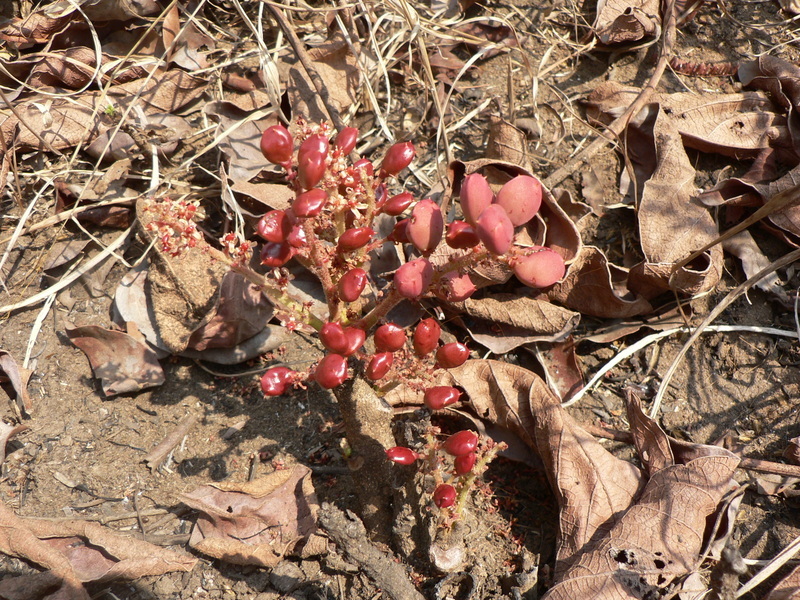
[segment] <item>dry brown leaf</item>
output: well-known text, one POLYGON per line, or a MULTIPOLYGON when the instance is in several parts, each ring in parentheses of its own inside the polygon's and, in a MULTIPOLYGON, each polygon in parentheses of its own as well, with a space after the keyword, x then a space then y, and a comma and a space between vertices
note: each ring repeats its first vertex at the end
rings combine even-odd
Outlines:
POLYGON ((198 419, 195 415, 186 415, 178 424, 157 446, 142 459, 142 462, 146 462, 148 467, 151 471, 155 471, 160 468, 177 445, 181 443, 190 430, 196 423, 198 419))
MULTIPOLYGON (((772 261, 762 252, 749 231, 743 231, 723 242, 723 249, 741 260, 743 271, 748 279, 769 265, 772 261)), ((784 295, 785 293, 781 287, 781 283, 777 273, 773 272, 758 281, 755 286, 766 292, 784 295)))
POLYGON ((6 445, 13 437, 30 428, 26 425, 21 424, 15 425, 9 424, 4 421, 0 421, 0 466, 4 462, 6 454, 6 445))
POLYGON ((564 280, 556 285, 547 292, 549 298, 571 309, 584 314, 605 318, 624 318, 646 314, 652 311, 652 307, 647 300, 629 291, 627 286, 628 271, 611 264, 600 250, 594 247, 585 246, 570 267, 564 280))
POLYGON ((764 600, 796 600, 800 599, 800 566, 796 566, 792 571, 776 584, 774 588, 769 593, 764 600))
POLYGON ((585 383, 583 373, 577 353, 575 340, 570 335, 566 340, 549 343, 538 343, 534 345, 533 352, 544 371, 545 377, 549 387, 559 398, 563 402, 567 400, 581 389, 585 383))
POLYGON ((103 393, 108 397, 123 393, 136 392, 150 387, 159 386, 164 383, 164 373, 153 350, 144 342, 128 334, 95 326, 66 327, 65 330, 71 342, 86 354, 96 378, 100 379, 103 393))
POLYGON ((185 504, 201 512, 193 530, 190 545, 200 552, 227 562, 272 567, 301 540, 316 532, 316 516, 318 505, 310 476, 311 472, 306 466, 298 465, 291 471, 277 471, 259 480, 242 484, 216 484, 205 486, 180 497, 185 504))
POLYGON ((790 440, 788 445, 784 451, 783 456, 792 463, 800 465, 800 437, 795 437, 790 440))
POLYGON ((593 27, 595 34, 603 45, 629 44, 659 36, 661 25, 661 8, 658 0, 599 0, 597 7, 597 14, 593 27))
POLYGON ((12 399, 15 399, 21 411, 30 413, 32 409, 32 404, 27 389, 28 381, 33 372, 18 365, 18 364, 11 354, 4 350, 0 349, 0 383, 12 399))

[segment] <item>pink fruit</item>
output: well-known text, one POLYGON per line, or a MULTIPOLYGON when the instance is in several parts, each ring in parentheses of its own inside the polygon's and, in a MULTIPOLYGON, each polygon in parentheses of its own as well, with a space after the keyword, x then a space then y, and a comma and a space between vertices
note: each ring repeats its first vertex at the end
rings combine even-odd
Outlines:
POLYGON ((354 302, 360 297, 366 286, 368 280, 366 271, 360 268, 353 268, 342 276, 337 285, 340 298, 346 302, 354 302))
POLYGON ((396 175, 405 168, 409 166, 415 155, 415 150, 412 142, 404 142, 395 144, 389 148, 381 166, 382 171, 387 175, 396 175))
POLYGON ((419 297, 426 292, 432 281, 433 275, 433 268, 430 262, 424 258, 419 258, 408 262, 401 266, 395 273, 393 281, 395 289, 402 297, 412 299, 419 297))
POLYGON ((291 380, 292 370, 286 367, 279 366, 268 369, 261 378, 261 388, 264 394, 268 396, 278 396, 284 394, 291 380))
POLYGON ((432 410, 440 410, 459 401, 462 393, 456 388, 448 386, 436 386, 430 388, 425 391, 423 399, 425 405, 432 410))
POLYGON ((355 327, 348 327, 344 329, 344 333, 346 340, 346 345, 342 354, 345 356, 349 356, 356 353, 364 344, 366 336, 366 332, 362 329, 355 327))
POLYGON ((262 248, 260 255, 261 264, 270 267, 281 267, 291 259, 294 254, 294 248, 286 243, 267 242, 262 248))
POLYGON ((407 218, 397 222, 389 236, 387 236, 387 240, 399 243, 407 243, 410 241, 408 237, 408 231, 409 219, 407 218))
POLYGON ((444 220, 439 206, 433 200, 425 199, 417 203, 411 213, 407 233, 408 237, 412 244, 423 254, 428 254, 438 245, 441 240, 444 229, 444 220))
POLYGON ((326 389, 330 389, 342 384, 347 378, 347 361, 342 355, 336 354, 327 354, 318 364, 314 373, 314 379, 320 386, 326 389))
POLYGON ((448 225, 448 230, 446 236, 446 243, 451 247, 455 249, 461 249, 472 248, 481 242, 475 230, 471 225, 464 221, 455 220, 448 225))
POLYGON ((438 508, 447 508, 453 505, 455 502, 457 494, 455 488, 449 484, 440 484, 435 490, 433 496, 433 501, 438 508))
POLYGON ((269 242, 274 242, 278 243, 285 242, 292 228, 291 222, 285 211, 281 210, 272 210, 262 216, 257 225, 257 234, 269 242))
POLYGON ((322 178, 326 168, 326 159, 329 147, 329 142, 323 135, 315 134, 306 139, 301 145, 298 151, 298 172, 297 179, 302 189, 310 189, 317 185, 322 178))
POLYGON ((376 381, 384 377, 388 372, 393 364, 394 354, 391 352, 381 352, 372 356, 366 368, 366 376, 371 380, 376 381))
POLYGON ((514 227, 507 215, 505 209, 497 204, 492 204, 483 211, 478 219, 476 230, 478 236, 488 250, 499 255, 505 254, 511 247, 514 235, 514 227))
POLYGON ((443 448, 448 454, 455 456, 459 456, 474 452, 477 447, 478 441, 478 436, 474 431, 468 430, 462 430, 449 437, 445 442, 443 448))
POLYGON ((319 215, 327 201, 328 197, 326 192, 318 188, 314 188, 297 196, 292 205, 292 211, 297 217, 304 218, 314 217, 319 215))
POLYGON ((528 249, 529 253, 514 259, 512 265, 515 276, 525 285, 536 288, 544 288, 552 285, 564 277, 566 268, 564 261, 560 254, 548 248, 542 247, 536 247, 528 249))
POLYGON ((339 133, 336 138, 334 143, 336 148, 344 155, 350 154, 354 149, 358 140, 359 132, 357 128, 351 127, 344 127, 339 133))
POLYGON ((374 341, 376 348, 379 352, 394 352, 404 347, 406 340, 406 333, 404 329, 393 323, 386 323, 377 328, 374 334, 374 341))
POLYGON ((262 153, 267 160, 275 164, 287 165, 291 161, 293 150, 293 140, 291 135, 287 129, 281 125, 275 125, 268 128, 263 132, 260 143, 262 153))
POLYGON ((446 301, 451 302, 460 302, 468 298, 478 290, 467 273, 460 275, 454 272, 452 272, 443 276, 440 281, 440 289, 437 293, 437 296, 446 301))
POLYGON ((338 322, 329 322, 324 324, 318 334, 321 342, 325 348, 339 354, 345 354, 348 343, 344 328, 338 322))
POLYGON ((403 465, 410 465, 420 458, 420 455, 409 448, 397 446, 386 450, 385 451, 388 460, 403 465))
POLYGON ((458 367, 465 363, 469 356, 469 350, 466 345, 458 342, 453 342, 441 346, 436 352, 436 356, 437 366, 448 369, 458 367))
POLYGON ((504 208, 510 220, 514 226, 520 226, 531 220, 536 214, 541 206, 542 196, 542 186, 535 178, 521 174, 507 182, 499 191, 496 198, 496 203, 504 208))
POLYGON ((460 198, 462 210, 465 220, 470 224, 475 225, 480 215, 494 200, 494 195, 485 177, 478 173, 474 173, 466 176, 462 182, 460 190, 460 198))
POLYGON ((416 327, 413 336, 413 346, 415 353, 419 356, 424 356, 436 349, 441 333, 441 328, 438 322, 432 318, 427 318, 420 321, 416 327))
POLYGON ((409 192, 403 192, 390 198, 386 202, 382 207, 382 212, 391 216, 398 216, 404 212, 411 204, 415 197, 409 192))
POLYGON ((359 228, 352 228, 345 231, 340 237, 338 241, 338 247, 340 251, 352 251, 360 248, 366 245, 374 235, 374 231, 368 227, 361 227, 359 228))
POLYGON ((464 475, 471 472, 476 462, 477 456, 475 452, 472 452, 457 456, 454 460, 455 471, 457 475, 464 475))

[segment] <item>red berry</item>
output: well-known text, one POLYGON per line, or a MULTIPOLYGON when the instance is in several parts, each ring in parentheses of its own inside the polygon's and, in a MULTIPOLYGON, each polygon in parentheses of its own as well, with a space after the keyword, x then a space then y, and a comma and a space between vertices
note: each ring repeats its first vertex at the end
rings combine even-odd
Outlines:
POLYGON ((366 376, 371 380, 376 381, 384 377, 388 372, 393 364, 394 354, 391 352, 381 352, 372 356, 366 368, 366 376))
POLYGON ((474 452, 477 447, 478 441, 478 436, 474 431, 468 430, 462 430, 449 437, 444 443, 443 448, 448 454, 455 456, 460 456, 474 452))
POLYGON ((478 219, 476 227, 476 231, 480 239, 486 247, 488 249, 495 254, 501 255, 506 253, 511 247, 514 235, 514 227, 507 215, 505 209, 501 206, 496 204, 492 204, 483 211, 478 219))
POLYGON ((342 384, 347 378, 347 361, 342 355, 336 354, 327 354, 318 364, 314 373, 314 379, 320 386, 326 389, 330 389, 342 384))
POLYGON ((464 221, 455 220, 451 222, 448 226, 446 238, 446 243, 451 247, 455 249, 461 249, 472 248, 481 242, 475 230, 471 225, 464 221))
POLYGON ((389 148, 381 166, 382 171, 387 175, 396 175, 405 168, 409 166, 415 155, 415 150, 412 142, 404 142, 395 144, 389 148))
POLYGON ((286 240, 290 245, 296 248, 304 247, 307 243, 307 238, 304 230, 301 225, 297 225, 293 227, 286 240))
POLYGON ((514 226, 519 226, 528 222, 535 216, 541 206, 542 196, 542 187, 538 180, 530 176, 520 175, 507 182, 499 191, 496 198, 496 203, 504 208, 510 220, 514 226))
POLYGON ((269 242, 274 242, 278 243, 285 242, 292 228, 291 220, 284 210, 271 210, 261 217, 257 225, 257 234, 269 242))
POLYGON ((401 266, 395 273, 393 280, 395 288, 402 297, 412 299, 417 298, 426 292, 432 281, 433 277, 433 268, 430 262, 424 258, 420 258, 408 262, 401 266))
POLYGON ((409 448, 397 446, 386 450, 385 451, 388 460, 403 465, 409 465, 414 463, 421 456, 409 448))
POLYGON ((535 247, 528 249, 529 253, 517 258, 512 261, 512 267, 515 275, 525 285, 536 288, 543 288, 552 285, 564 277, 566 269, 564 261, 560 254, 548 248, 542 247, 535 247))
POLYGON ((438 245, 441 240, 444 229, 444 220, 439 206, 433 200, 425 199, 416 204, 409 218, 407 234, 412 244, 423 254, 428 254, 438 245))
POLYGON ((387 236, 387 240, 399 243, 407 243, 410 241, 407 232, 410 219, 406 218, 397 222, 389 236, 387 236))
POLYGON ((338 134, 334 143, 336 148, 344 155, 350 154, 354 149, 358 140, 359 132, 357 128, 351 127, 344 127, 338 134))
POLYGON ((448 386, 436 386, 430 388, 425 391, 423 400, 426 406, 432 410, 441 410, 446 407, 459 401, 462 393, 456 388, 448 386))
POLYGON ((368 280, 366 271, 360 268, 353 268, 341 277, 337 285, 338 291, 340 298, 346 302, 354 302, 360 297, 366 286, 368 280))
POLYGON ((355 327, 348 327, 344 329, 344 333, 346 340, 346 345, 342 354, 346 356, 349 356, 357 352, 363 345, 366 337, 366 333, 363 329, 355 327))
POLYGON ((268 128, 263 132, 260 143, 262 153, 267 160, 273 163, 284 165, 291 162, 293 150, 293 140, 291 135, 287 129, 281 125, 275 125, 268 128))
POLYGON ((480 215, 494 200, 494 195, 485 177, 478 173, 474 173, 465 177, 461 184, 460 193, 460 198, 462 210, 465 220, 470 224, 475 225, 480 215))
POLYGON ((317 185, 322 178, 326 168, 326 159, 329 147, 329 142, 323 135, 315 134, 306 139, 301 145, 298 151, 298 181, 302 189, 310 189, 317 185))
POLYGON ((326 192, 318 188, 314 188, 297 196, 292 205, 292 211, 297 217, 304 218, 314 217, 319 215, 327 201, 328 197, 326 192))
POLYGON ((441 346, 436 352, 436 356, 437 366, 448 369, 455 368, 464 364, 469 357, 469 350, 466 345, 458 342, 453 342, 441 346))
POLYGON ((369 160, 365 158, 361 158, 354 163, 353 162, 352 171, 355 178, 360 181, 360 171, 364 169, 368 176, 372 176, 374 173, 374 167, 373 163, 369 160))
POLYGON ((434 490, 433 498, 435 505, 439 508, 447 508, 453 505, 456 499, 456 490, 451 484, 441 484, 434 490))
POLYGON ((345 354, 348 343, 344 328, 338 322, 327 322, 320 330, 318 335, 325 348, 339 354, 345 354))
POLYGON ((278 396, 284 394, 290 382, 293 371, 286 367, 279 366, 268 369, 261 378, 261 388, 264 394, 268 396, 278 396))
POLYGON ((477 458, 476 452, 471 452, 469 453, 457 456, 454 460, 455 471, 457 475, 464 475, 470 472, 474 466, 477 458))
POLYGON ((409 192, 403 192, 390 198, 381 208, 382 212, 391 216, 398 216, 404 212, 411 204, 415 197, 409 192))
POLYGON ((369 227, 361 227, 359 228, 352 228, 345 231, 340 237, 338 241, 338 247, 340 251, 352 251, 360 248, 366 245, 374 235, 375 232, 369 227))
POLYGON ((394 352, 404 347, 406 340, 406 334, 405 329, 393 323, 386 323, 377 328, 374 334, 374 341, 376 349, 380 352, 394 352))
POLYGON ((413 345, 415 353, 419 356, 425 356, 437 348, 441 332, 441 328, 438 322, 432 318, 427 318, 420 321, 416 327, 413 336, 413 345))
POLYGON ((437 296, 446 301, 451 302, 459 302, 465 300, 477 291, 477 289, 468 274, 459 274, 452 272, 443 276, 440 281, 440 289, 437 293, 437 296))
POLYGON ((286 243, 267 242, 262 248, 260 256, 261 260, 261 264, 270 267, 281 267, 291 259, 294 254, 294 248, 286 243))

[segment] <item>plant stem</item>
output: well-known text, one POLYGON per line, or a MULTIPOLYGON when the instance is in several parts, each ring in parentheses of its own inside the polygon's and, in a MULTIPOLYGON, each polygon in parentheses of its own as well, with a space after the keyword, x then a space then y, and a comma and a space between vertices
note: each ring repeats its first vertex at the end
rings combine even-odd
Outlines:
POLYGON ((355 326, 363 329, 367 331, 375 325, 381 318, 385 317, 392 308, 401 302, 403 298, 392 285, 391 291, 382 299, 378 303, 369 313, 353 324, 355 326))

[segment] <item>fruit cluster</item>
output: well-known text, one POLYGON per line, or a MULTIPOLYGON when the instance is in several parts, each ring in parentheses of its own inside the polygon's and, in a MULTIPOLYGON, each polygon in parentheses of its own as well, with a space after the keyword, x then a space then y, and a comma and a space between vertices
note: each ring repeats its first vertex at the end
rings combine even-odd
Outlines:
POLYGON ((328 353, 309 373, 299 373, 282 366, 267 370, 261 382, 264 393, 271 396, 283 394, 288 388, 309 378, 328 390, 342 384, 349 377, 348 358, 354 356, 363 360, 365 376, 374 382, 401 381, 425 391, 425 404, 436 411, 458 401, 461 393, 453 387, 428 387, 435 369, 459 367, 469 357, 469 350, 459 342, 439 345, 441 330, 435 319, 424 319, 415 326, 410 348, 405 330, 392 323, 381 323, 392 308, 405 299, 416 300, 424 296, 435 296, 444 301, 463 301, 477 291, 469 271, 482 264, 501 263, 510 268, 521 282, 532 287, 548 287, 563 277, 566 269, 561 255, 549 248, 516 244, 517 233, 536 216, 542 201, 542 186, 533 176, 516 176, 494 192, 485 177, 477 172, 467 176, 461 184, 460 203, 464 219, 447 223, 438 204, 429 198, 416 201, 410 192, 389 193, 388 182, 411 164, 416 152, 410 141, 391 145, 379 167, 365 159, 349 160, 358 142, 358 130, 348 127, 333 136, 327 124, 311 125, 299 119, 294 137, 282 124, 267 128, 262 135, 261 149, 267 160, 284 168, 296 197, 286 210, 271 210, 260 218, 256 230, 264 242, 260 252, 261 263, 271 269, 266 278, 270 286, 287 295, 291 273, 283 266, 295 259, 311 271, 321 282, 328 308, 327 321, 303 319, 309 315, 278 315, 294 324, 299 321, 312 326, 328 353), (410 244, 416 253, 385 280, 369 271, 371 252, 387 244, 410 244), (378 219, 395 219, 392 231, 384 237, 378 236, 378 219), (370 353, 362 350, 372 329, 373 333, 370 353))
POLYGON ((433 478, 433 491, 431 495, 434 505, 443 512, 443 523, 452 522, 460 516, 469 491, 475 481, 484 471, 499 451, 505 449, 506 445, 502 443, 497 444, 490 438, 481 438, 472 430, 462 430, 453 434, 441 442, 438 428, 431 428, 428 433, 425 452, 419 453, 407 447, 399 446, 385 450, 387 460, 402 465, 412 465, 423 459, 423 472, 433 478))

